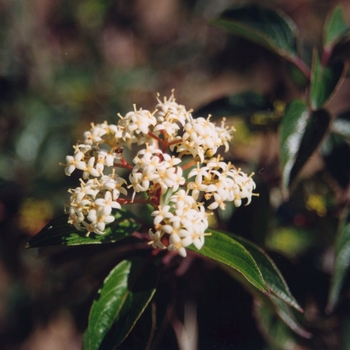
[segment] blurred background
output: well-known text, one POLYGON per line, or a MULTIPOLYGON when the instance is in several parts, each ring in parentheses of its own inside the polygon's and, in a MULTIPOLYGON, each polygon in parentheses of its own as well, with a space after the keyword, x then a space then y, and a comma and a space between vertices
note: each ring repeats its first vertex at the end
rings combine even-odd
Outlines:
MULTIPOLYGON (((0 0, 0 348, 5 349, 80 349, 82 332, 86 324, 87 312, 82 305, 91 301, 90 291, 96 288, 79 280, 85 259, 91 253, 91 249, 24 250, 25 242, 53 218, 63 213, 64 202, 69 199, 68 188, 76 186, 77 177, 67 178, 60 164, 73 151, 72 147, 92 122, 99 123, 105 121, 115 123, 118 119, 117 113, 126 114, 134 104, 145 109, 152 109, 155 104, 156 93, 169 96, 173 88, 178 102, 195 110, 217 98, 252 89, 270 98, 286 101, 297 94, 285 75, 283 64, 269 52, 241 39, 229 37, 222 30, 209 26, 208 22, 229 6, 235 4, 245 4, 249 1, 207 0, 82 0, 76 1, 40 0, 24 1, 0 0), (81 260, 78 264, 72 263, 72 254, 81 260)), ((264 346, 251 315, 251 299, 232 281, 235 295, 245 308, 235 308, 219 327, 227 329, 223 334, 207 334, 214 343, 201 345, 200 349, 213 349, 216 341, 219 349, 260 349, 264 346)), ((299 29, 303 55, 308 58, 313 47, 321 44, 322 27, 328 10, 340 1, 318 0, 272 1, 254 1, 284 11, 295 21, 299 29)), ((249 130, 238 124, 232 157, 248 163, 258 164, 267 171, 257 181, 267 181, 278 187, 276 140, 272 134, 255 134, 253 138, 249 130)), ((337 114, 349 107, 349 86, 347 82, 329 106, 337 114)), ((211 274, 208 284, 219 287, 201 300, 230 297, 217 292, 221 287, 219 276, 211 274)), ((324 203, 314 198, 309 206, 321 217, 324 213, 324 203)), ((350 23, 350 2, 342 1, 344 7, 350 23)), ((236 222, 238 234, 244 230, 244 221, 236 222)), ((321 166, 316 161, 310 172, 315 172, 321 166)), ((202 312, 202 317, 211 317, 208 312, 202 312)), ((175 343, 166 349, 178 348, 175 343)))

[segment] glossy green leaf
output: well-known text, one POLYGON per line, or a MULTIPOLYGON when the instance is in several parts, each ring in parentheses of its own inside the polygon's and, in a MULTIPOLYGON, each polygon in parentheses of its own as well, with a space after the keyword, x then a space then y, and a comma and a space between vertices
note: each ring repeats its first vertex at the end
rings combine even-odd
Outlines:
POLYGON ((205 116, 211 114, 217 116, 249 115, 250 115, 258 111, 269 111, 273 112, 274 107, 270 101, 265 97, 254 91, 246 91, 241 93, 227 97, 221 98, 211 102, 208 104, 202 107, 193 114, 196 116, 205 116))
POLYGON ((244 246, 233 238, 222 232, 211 230, 211 235, 207 238, 204 246, 199 250, 192 246, 188 247, 188 249, 192 250, 203 256, 219 262, 236 270, 249 282, 259 290, 264 292, 268 292, 268 289, 264 280, 261 272, 252 256, 244 246))
POLYGON ((297 156, 296 161, 291 171, 290 175, 291 183, 295 180, 298 174, 302 168, 310 158, 314 152, 318 147, 328 131, 330 123, 331 117, 327 110, 321 109, 316 111, 312 112, 310 119, 308 121, 307 126, 300 145, 297 156))
POLYGON ((296 309, 301 312, 303 312, 303 310, 295 299, 292 295, 282 275, 273 261, 261 248, 251 242, 246 240, 241 237, 234 235, 234 238, 246 248, 252 256, 257 264, 268 287, 271 291, 274 294, 283 301, 296 309))
POLYGON ((266 303, 256 301, 254 305, 254 314, 258 322, 259 328, 262 333, 269 344, 278 349, 295 348, 291 345, 297 346, 297 340, 293 333, 291 333, 289 329, 293 330, 296 333, 304 338, 308 339, 312 337, 311 333, 303 328, 296 319, 292 311, 287 305, 277 298, 273 296, 271 296, 270 302, 266 303))
POLYGON ((285 197, 288 197, 290 189, 298 174, 302 168, 316 149, 327 132, 331 118, 329 114, 326 110, 318 110, 312 113, 311 115, 305 102, 301 100, 294 100, 288 105, 284 116, 282 120, 280 132, 280 147, 281 151, 280 158, 282 173, 282 190, 285 197))
POLYGON ((326 48, 334 46, 349 32, 349 28, 346 23, 344 17, 344 12, 342 7, 338 5, 333 10, 329 15, 325 23, 323 36, 324 46, 326 48))
POLYGON ((346 67, 342 61, 338 61, 330 62, 325 68, 321 63, 319 56, 315 49, 313 56, 313 60, 311 73, 310 94, 310 105, 313 110, 318 109, 322 107, 327 103, 334 93, 339 85, 345 77, 346 67))
POLYGON ((270 293, 269 294, 263 293, 255 288, 235 270, 225 268, 226 272, 241 283, 252 295, 255 299, 259 301, 269 312, 274 319, 278 318, 278 322, 281 322, 298 334, 305 338, 310 338, 311 334, 300 325, 295 316, 292 309, 284 301, 270 293))
POLYGON ((288 194, 291 181, 290 174, 295 163, 303 135, 305 131, 310 114, 309 113, 307 104, 302 100, 293 100, 287 107, 280 126, 280 160, 282 175, 282 188, 284 195, 288 194))
POLYGON ((296 45, 295 24, 285 15, 283 15, 271 9, 251 4, 248 6, 233 8, 228 10, 223 13, 220 18, 214 21, 213 24, 233 34, 244 38, 262 46, 290 60, 296 56, 296 45))
POLYGON ((274 309, 259 301, 255 301, 254 306, 254 315, 258 325, 259 330, 263 336, 266 342, 274 349, 283 350, 289 348, 296 349, 298 343, 295 335, 287 325, 279 318, 274 309))
POLYGON ((340 225, 340 227, 335 247, 335 259, 331 284, 327 306, 327 312, 331 312, 333 310, 339 299, 340 293, 346 276, 350 266, 349 262, 350 260, 350 218, 348 217, 346 221, 340 225))
POLYGON ((35 236, 29 240, 26 246, 28 248, 32 248, 53 245, 65 245, 72 246, 76 245, 93 244, 113 243, 129 236, 141 227, 132 214, 122 208, 115 213, 115 221, 106 227, 104 235, 99 235, 92 233, 87 237, 86 235, 86 231, 79 231, 72 225, 68 224, 68 215, 62 215, 54 219, 47 225, 35 236))
POLYGON ((138 257, 131 259, 125 260, 121 262, 113 269, 105 280, 103 285, 93 303, 90 312, 88 326, 84 334, 83 350, 114 349, 126 338, 145 309, 155 292, 158 277, 157 273, 157 269, 155 265, 147 263, 144 259, 138 257))
POLYGON ((294 314, 290 307, 283 301, 276 297, 272 295, 271 294, 270 298, 275 308, 275 310, 277 314, 286 325, 295 332, 301 336, 305 338, 310 338, 312 337, 311 333, 310 333, 303 328, 296 319, 294 314))

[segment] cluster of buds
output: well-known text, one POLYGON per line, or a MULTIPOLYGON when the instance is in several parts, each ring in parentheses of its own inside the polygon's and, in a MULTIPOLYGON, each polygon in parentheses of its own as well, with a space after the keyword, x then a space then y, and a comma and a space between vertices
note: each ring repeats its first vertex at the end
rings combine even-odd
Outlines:
POLYGON ((66 210, 69 215, 69 222, 79 230, 84 230, 89 233, 104 234, 106 225, 114 221, 113 209, 120 209, 122 204, 145 203, 153 207, 153 228, 149 229, 150 243, 153 247, 178 252, 181 256, 186 257, 186 247, 192 244, 198 249, 202 248, 208 225, 208 215, 216 208, 225 209, 226 202, 233 202, 236 207, 240 206, 243 200, 249 205, 256 185, 251 177, 230 163, 224 162, 221 156, 216 154, 220 146, 227 152, 234 128, 226 125, 224 118, 220 125, 216 125, 207 118, 193 118, 192 114, 183 105, 177 104, 173 94, 168 98, 158 99, 154 112, 136 108, 120 118, 119 122, 115 125, 104 123, 91 126, 91 130, 84 132, 84 142, 74 146, 75 153, 66 157, 65 172, 69 177, 76 168, 83 172, 79 187, 68 190, 71 194, 70 202, 66 210), (138 150, 132 161, 128 162, 123 155, 124 146, 131 150, 134 145, 138 150))

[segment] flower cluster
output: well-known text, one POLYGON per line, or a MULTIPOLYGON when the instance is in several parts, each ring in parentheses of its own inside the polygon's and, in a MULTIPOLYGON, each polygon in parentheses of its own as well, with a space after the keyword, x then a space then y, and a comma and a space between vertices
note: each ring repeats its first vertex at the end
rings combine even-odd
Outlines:
POLYGON ((114 221, 113 209, 120 209, 123 204, 141 203, 150 204, 154 209, 152 214, 154 227, 149 230, 150 244, 154 247, 178 252, 181 256, 186 257, 186 247, 192 244, 198 249, 203 247, 210 211, 217 208, 225 209, 226 202, 233 202, 235 206, 239 207, 244 199, 249 204, 255 188, 255 184, 252 178, 230 163, 226 163, 217 152, 220 146, 227 152, 235 128, 227 126, 224 118, 219 126, 211 122, 209 118, 193 118, 192 114, 182 105, 178 104, 173 95, 162 100, 158 97, 154 112, 135 108, 124 116, 119 114, 120 119, 116 125, 105 123, 90 126, 91 130, 84 132, 84 141, 74 146, 75 154, 66 156, 65 173, 69 176, 77 169, 83 172, 79 187, 68 190, 71 194, 70 202, 66 210, 69 215, 69 222, 79 230, 85 230, 89 233, 104 234, 106 225, 114 221), (123 156, 124 146, 130 149, 137 144, 139 150, 130 163, 123 156), (126 177, 125 170, 129 173, 126 177))

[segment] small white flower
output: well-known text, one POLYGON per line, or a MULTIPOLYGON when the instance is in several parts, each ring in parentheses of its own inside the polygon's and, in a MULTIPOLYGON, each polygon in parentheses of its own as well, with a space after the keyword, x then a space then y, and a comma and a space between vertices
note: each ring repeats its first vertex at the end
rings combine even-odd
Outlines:
POLYGON ((79 151, 73 156, 66 156, 66 161, 65 174, 69 177, 76 168, 78 163, 83 159, 84 155, 84 153, 80 151, 79 151))
POLYGON ((189 246, 192 242, 192 240, 190 236, 188 236, 182 239, 180 237, 178 234, 174 233, 175 234, 171 234, 169 238, 169 243, 168 250, 171 251, 177 251, 180 256, 185 257, 187 256, 187 253, 185 247, 189 246))
POLYGON ((78 162, 76 167, 81 170, 83 170, 83 177, 84 179, 88 179, 90 175, 95 176, 93 177, 98 177, 101 175, 97 169, 95 167, 94 169, 95 161, 95 157, 91 157, 88 161, 88 163, 84 162, 85 161, 78 162))
POLYGON ((90 210, 87 216, 88 219, 95 228, 93 231, 94 232, 98 234, 101 234, 101 232, 104 232, 106 224, 108 224, 114 221, 115 220, 114 216, 110 215, 105 215, 104 212, 103 208, 99 208, 98 210, 94 209, 90 210))
POLYGON ((112 212, 112 208, 119 209, 121 209, 121 206, 119 202, 113 201, 111 192, 110 191, 106 191, 104 198, 99 198, 95 200, 95 205, 99 207, 98 210, 102 210, 100 211, 104 213, 103 214, 107 216, 112 212))
POLYGON ((154 234, 151 228, 149 231, 149 235, 151 239, 151 241, 149 242, 152 246, 154 248, 166 249, 166 246, 162 243, 161 238, 162 240, 162 234, 160 231, 156 231, 154 234))
POLYGON ((93 124, 91 124, 91 130, 84 133, 84 143, 90 145, 92 145, 98 143, 102 141, 102 136, 106 134, 106 128, 101 124, 97 124, 96 126, 93 124))
POLYGON ((158 226, 162 221, 169 219, 173 217, 173 214, 170 212, 169 211, 171 207, 169 205, 162 206, 160 206, 159 205, 158 210, 154 211, 151 215, 155 217, 154 220, 154 226, 158 226))
POLYGON ((111 175, 106 175, 101 177, 99 181, 100 181, 101 187, 102 189, 111 191, 113 200, 117 200, 119 198, 120 194, 122 194, 127 197, 127 190, 122 186, 128 183, 127 182, 124 178, 119 177, 115 174, 109 174, 111 175))
POLYGON ((230 127, 226 125, 225 126, 226 120, 226 118, 223 118, 221 122, 221 126, 216 126, 215 128, 218 135, 221 141, 221 145, 225 146, 225 151, 226 153, 229 149, 229 142, 232 140, 233 136, 234 135, 232 135, 235 130, 235 128, 234 127, 230 127))

